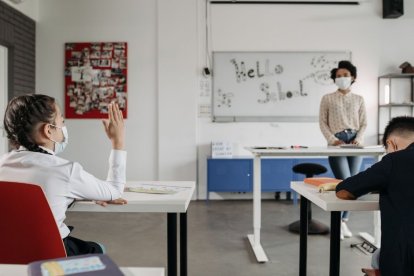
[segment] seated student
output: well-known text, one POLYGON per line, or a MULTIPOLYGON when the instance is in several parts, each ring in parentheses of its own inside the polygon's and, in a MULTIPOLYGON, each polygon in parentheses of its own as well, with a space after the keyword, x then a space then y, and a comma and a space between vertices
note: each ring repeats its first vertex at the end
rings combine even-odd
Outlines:
POLYGON ((339 184, 336 189, 336 196, 342 199, 355 199, 370 192, 378 191, 380 195, 381 229, 382 233, 381 242, 381 248, 379 260, 379 269, 382 276, 403 276, 414 275, 414 164, 414 117, 396 117, 390 121, 385 130, 383 138, 383 143, 388 154, 382 158, 382 160, 365 171, 346 179, 339 184))
POLYGON ((61 111, 54 98, 45 95, 31 94, 16 97, 10 101, 6 109, 4 120, 4 126, 9 140, 16 149, 0 157, 0 180, 36 184, 41 186, 46 196, 58 226, 68 256, 92 253, 103 253, 103 247, 97 243, 85 241, 70 236, 71 230, 64 223, 66 209, 77 199, 84 199, 95 200, 102 205, 108 203, 123 204, 127 202, 120 198, 124 190, 126 169, 126 151, 124 151, 124 123, 122 114, 116 104, 109 104, 109 120, 103 120, 105 131, 112 144, 112 149, 109 159, 109 169, 106 182, 97 178, 85 171, 79 163, 69 161, 55 155, 63 151, 68 142, 68 134, 61 111))

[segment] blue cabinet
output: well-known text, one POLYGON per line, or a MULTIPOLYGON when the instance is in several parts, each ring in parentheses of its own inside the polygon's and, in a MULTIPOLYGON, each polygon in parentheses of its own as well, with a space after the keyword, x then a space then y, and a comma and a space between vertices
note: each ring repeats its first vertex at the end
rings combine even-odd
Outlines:
POLYGON ((261 159, 261 172, 262 192, 274 192, 278 191, 282 192, 291 191, 290 187, 290 183, 292 180, 293 174, 292 170, 294 159, 270 159, 261 159))
MULTIPOLYGON (((210 192, 252 192, 253 188, 253 158, 242 158, 218 159, 208 158, 207 163, 207 200, 210 192)), ((329 170, 324 174, 318 176, 321 177, 334 177, 329 165, 328 158, 261 158, 261 166, 262 192, 284 192, 291 191, 290 186, 290 181, 300 181, 304 179, 303 175, 293 173, 292 168, 295 165, 301 163, 317 163, 324 166, 329 170)), ((363 159, 361 170, 365 170, 375 162, 373 157, 368 157, 363 159)))
POLYGON ((233 159, 208 159, 207 162, 208 169, 207 172, 207 186, 208 192, 212 191, 219 192, 248 192, 252 191, 253 171, 253 164, 252 159, 247 158, 233 159))

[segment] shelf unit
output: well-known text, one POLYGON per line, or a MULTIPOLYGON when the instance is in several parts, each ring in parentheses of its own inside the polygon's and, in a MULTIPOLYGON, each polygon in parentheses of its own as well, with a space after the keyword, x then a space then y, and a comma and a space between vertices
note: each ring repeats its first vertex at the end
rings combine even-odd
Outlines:
POLYGON ((414 116, 414 74, 400 74, 389 74, 378 77, 378 126, 377 130, 378 136, 378 144, 382 143, 383 132, 390 119, 397 116, 414 116))

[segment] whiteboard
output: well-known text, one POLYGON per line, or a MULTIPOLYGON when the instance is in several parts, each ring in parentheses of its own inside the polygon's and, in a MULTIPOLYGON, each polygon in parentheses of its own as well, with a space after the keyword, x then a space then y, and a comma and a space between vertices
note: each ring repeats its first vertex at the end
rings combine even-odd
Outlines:
POLYGON ((331 68, 336 68, 340 60, 351 60, 351 52, 347 51, 329 52, 320 52, 213 52, 213 84, 212 107, 212 119, 216 122, 259 121, 317 121, 318 117, 320 100, 323 95, 338 90, 330 77, 331 68))

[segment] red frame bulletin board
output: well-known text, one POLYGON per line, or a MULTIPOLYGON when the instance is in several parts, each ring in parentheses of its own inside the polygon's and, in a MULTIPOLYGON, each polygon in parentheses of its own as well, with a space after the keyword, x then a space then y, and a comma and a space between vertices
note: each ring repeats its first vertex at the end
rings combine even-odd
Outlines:
POLYGON ((127 118, 127 42, 84 42, 82 43, 65 43, 65 118, 89 119, 94 118, 108 118, 108 104, 116 100, 123 114, 124 118, 127 118))

